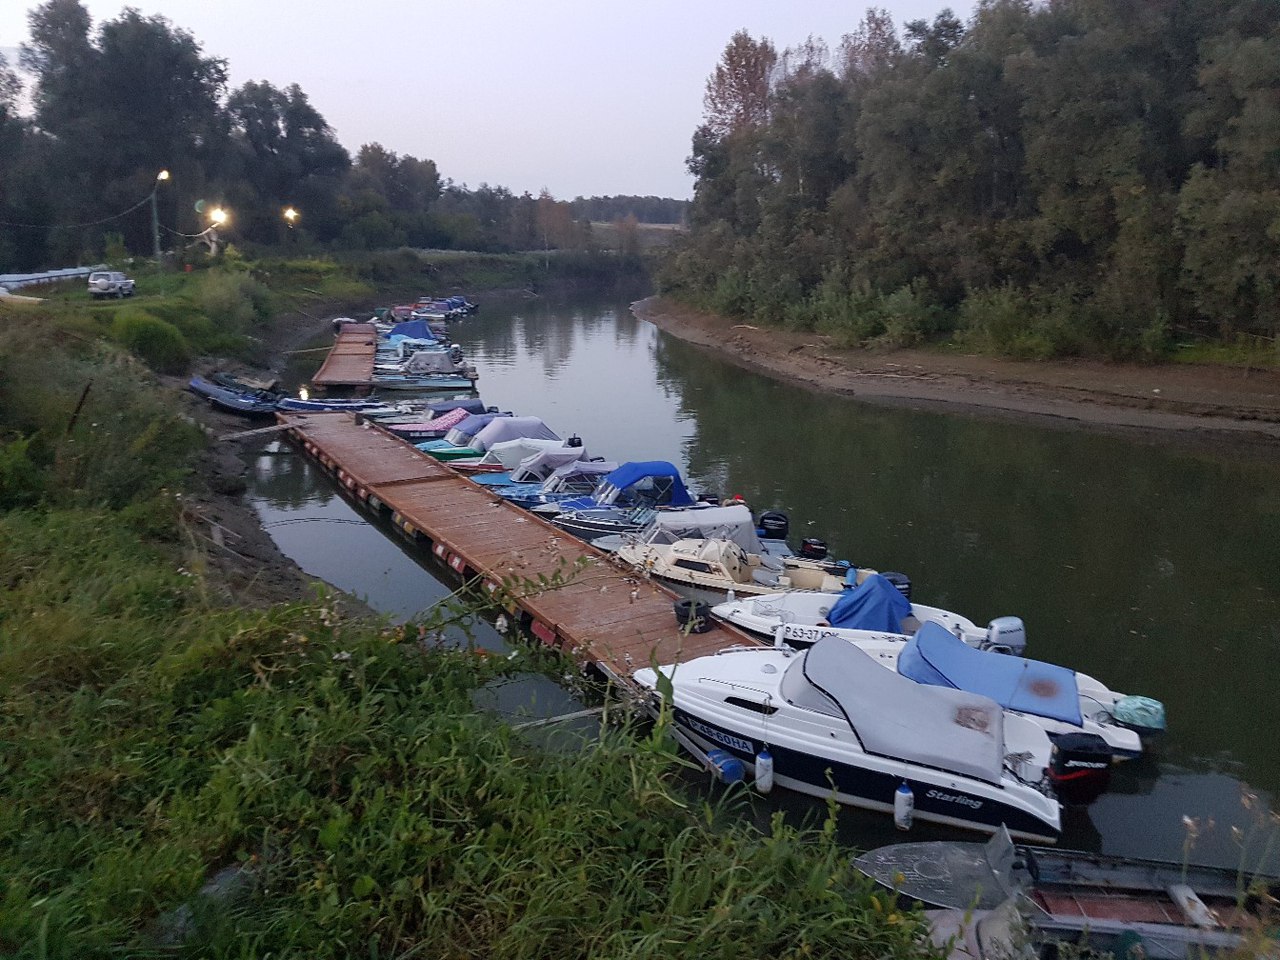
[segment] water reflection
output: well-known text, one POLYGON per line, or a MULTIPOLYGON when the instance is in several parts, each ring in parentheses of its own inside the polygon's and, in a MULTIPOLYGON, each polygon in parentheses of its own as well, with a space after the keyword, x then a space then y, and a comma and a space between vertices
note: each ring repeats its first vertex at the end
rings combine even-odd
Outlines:
MULTIPOLYGON (((1186 815, 1216 822, 1197 839, 1194 859, 1233 865, 1240 860, 1229 827, 1259 833, 1240 791, 1255 791, 1268 804, 1280 789, 1280 754, 1269 739, 1280 722, 1280 657, 1280 467, 1083 433, 867 405, 791 387, 739 369, 634 319, 626 295, 561 303, 542 300, 490 305, 450 331, 480 370, 485 403, 542 417, 561 434, 580 433, 590 453, 616 459, 669 459, 685 467, 693 483, 710 492, 743 494, 753 506, 789 512, 794 536, 820 536, 851 561, 909 572, 921 600, 964 612, 978 621, 1013 613, 1027 620, 1031 655, 1073 666, 1120 690, 1156 696, 1168 705, 1171 730, 1160 754, 1118 770, 1116 787, 1085 816, 1072 813, 1065 842, 1095 850, 1181 859, 1186 815)), ((354 528, 304 524, 279 527, 320 577, 362 561, 379 570, 378 603, 410 612, 442 590, 395 546, 354 544, 354 528)), ((325 482, 310 491, 305 464, 255 463, 255 491, 274 510, 349 510, 325 482)), ((884 817, 851 813, 841 819, 851 842, 873 843, 887 827, 884 817)), ((822 805, 777 792, 766 804, 811 817, 822 805)))

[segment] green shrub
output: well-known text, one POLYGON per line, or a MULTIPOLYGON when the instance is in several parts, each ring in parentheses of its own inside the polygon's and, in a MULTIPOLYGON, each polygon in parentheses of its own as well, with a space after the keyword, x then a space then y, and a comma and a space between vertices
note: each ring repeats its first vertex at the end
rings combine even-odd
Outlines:
POLYGON ((31 458, 29 449, 31 442, 29 438, 20 438, 6 443, 0 443, 0 511, 32 504, 39 500, 42 490, 42 475, 39 467, 31 458))
POLYGON ((229 333, 245 333, 259 322, 269 317, 271 310, 269 289, 262 283, 246 273, 218 270, 210 270, 202 277, 197 289, 197 303, 205 315, 219 328, 229 333))
POLYGON ((191 350, 185 339, 176 327, 142 310, 130 309, 119 313, 112 322, 111 336, 157 371, 174 373, 183 371, 191 358, 191 350))

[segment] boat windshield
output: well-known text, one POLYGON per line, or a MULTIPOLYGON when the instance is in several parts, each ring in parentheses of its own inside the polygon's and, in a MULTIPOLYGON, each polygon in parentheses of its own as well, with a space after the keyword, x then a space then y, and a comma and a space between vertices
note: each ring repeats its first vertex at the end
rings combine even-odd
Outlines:
POLYGON ((793 706, 840 719, 845 719, 836 703, 811 683, 805 675, 803 669, 803 657, 796 657, 784 673, 779 688, 782 697, 793 706))

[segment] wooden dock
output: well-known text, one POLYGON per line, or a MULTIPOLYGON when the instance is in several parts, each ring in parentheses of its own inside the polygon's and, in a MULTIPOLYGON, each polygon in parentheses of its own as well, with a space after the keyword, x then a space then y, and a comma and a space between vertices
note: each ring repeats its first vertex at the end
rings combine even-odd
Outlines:
POLYGON ((761 646, 761 641, 731 626, 716 621, 706 633, 686 634, 677 624, 672 606, 678 595, 621 567, 608 555, 496 495, 409 444, 348 413, 277 414, 291 436, 373 514, 389 514, 395 527, 467 578, 479 577, 488 589, 509 589, 527 627, 542 641, 598 668, 613 681, 629 685, 633 669, 691 659, 735 644, 761 646), (561 584, 538 590, 541 576, 561 584))
POLYGON ((348 323, 340 326, 333 345, 320 369, 311 379, 312 386, 319 390, 335 387, 370 387, 372 382, 377 339, 376 327, 371 323, 348 323))

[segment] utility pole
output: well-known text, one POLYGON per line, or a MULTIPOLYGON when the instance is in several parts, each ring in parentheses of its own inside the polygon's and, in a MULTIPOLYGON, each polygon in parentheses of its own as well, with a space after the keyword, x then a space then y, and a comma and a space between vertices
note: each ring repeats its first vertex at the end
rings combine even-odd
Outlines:
POLYGON ((160 183, 169 179, 171 174, 166 170, 161 170, 156 176, 150 198, 151 204, 151 220, 153 239, 153 254, 157 265, 159 265, 162 253, 160 243, 157 192, 160 183))

